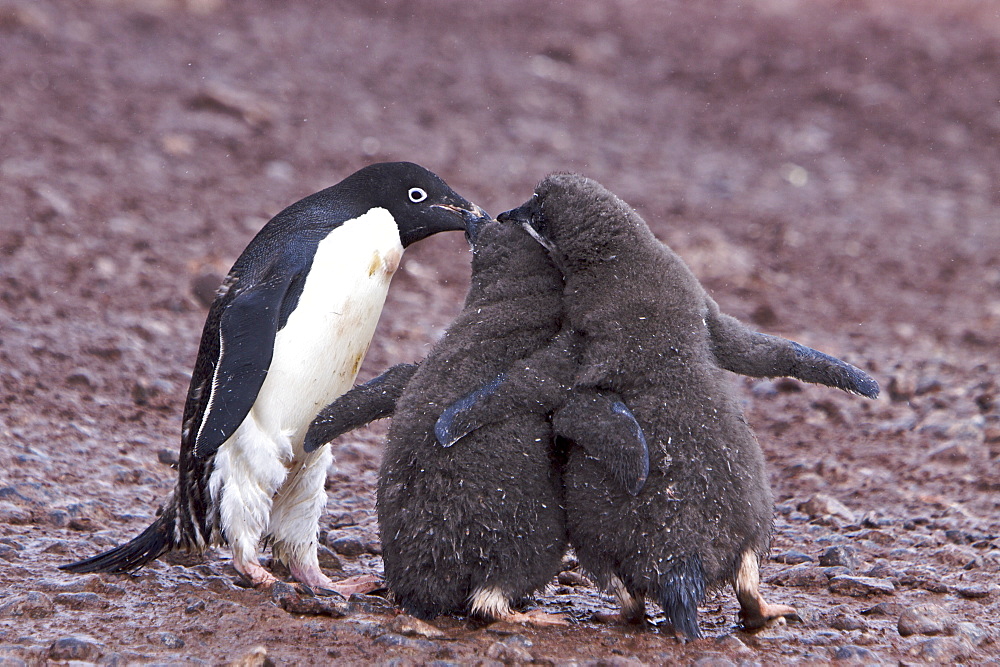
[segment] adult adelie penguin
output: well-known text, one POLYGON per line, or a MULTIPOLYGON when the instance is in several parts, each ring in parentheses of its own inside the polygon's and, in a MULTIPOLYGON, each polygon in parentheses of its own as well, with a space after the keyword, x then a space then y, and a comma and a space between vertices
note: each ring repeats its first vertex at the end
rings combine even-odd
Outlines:
MULTIPOLYGON (((386 581, 404 610, 424 618, 449 613, 540 624, 554 622, 548 614, 513 612, 512 604, 547 584, 558 571, 567 542, 559 463, 547 410, 529 407, 564 399, 576 368, 572 333, 561 333, 562 276, 540 247, 520 228, 487 223, 468 227, 473 250, 471 285, 463 310, 419 366, 397 365, 375 380, 350 390, 321 412, 306 437, 306 450, 368 421, 393 414, 379 479, 377 505, 386 581), (434 425, 442 408, 506 370, 512 363, 551 344, 557 352, 554 364, 534 366, 537 388, 523 400, 528 407, 512 418, 496 421, 445 449, 435 442, 434 425)), ((629 492, 639 491, 648 469, 648 455, 634 419, 613 394, 580 392, 569 398, 569 405, 581 400, 606 428, 602 437, 580 437, 580 445, 611 470, 609 474, 629 492)))
MULTIPOLYGON (((530 201, 499 219, 522 225, 548 250, 565 275, 565 309, 568 326, 581 333, 585 342, 576 386, 617 392, 632 411, 646 435, 651 470, 644 489, 635 497, 622 492, 602 468, 572 449, 564 473, 569 536, 582 565, 620 598, 626 618, 641 619, 647 596, 659 602, 674 631, 688 638, 698 637, 697 606, 707 590, 729 582, 735 589, 745 627, 754 628, 795 613, 792 607, 767 603, 759 592, 759 559, 767 552, 772 526, 773 502, 759 445, 748 426, 722 369, 757 376, 789 375, 874 397, 879 386, 858 368, 790 341, 750 331, 734 318, 723 315, 681 259, 653 236, 643 220, 626 204, 592 180, 568 173, 544 178, 530 201)), ((524 373, 513 372, 452 415, 448 427, 464 433, 496 417, 508 383, 519 393, 524 391, 524 373)))
POLYGON ((249 244, 225 280, 208 314, 184 410, 177 486, 157 519, 135 539, 106 553, 62 567, 73 572, 128 572, 172 550, 202 551, 213 544, 229 544, 235 568, 254 586, 267 586, 277 579, 257 561, 262 540, 271 542, 275 558, 286 563, 295 579, 315 588, 351 591, 332 582, 320 569, 317 557, 318 521, 326 502, 324 483, 332 455, 328 447, 307 454, 301 446, 309 424, 322 407, 351 387, 368 347, 392 278, 405 247, 439 231, 464 229, 466 222, 484 215, 480 209, 455 193, 440 177, 413 163, 371 164, 337 184, 294 203, 270 220, 249 244))

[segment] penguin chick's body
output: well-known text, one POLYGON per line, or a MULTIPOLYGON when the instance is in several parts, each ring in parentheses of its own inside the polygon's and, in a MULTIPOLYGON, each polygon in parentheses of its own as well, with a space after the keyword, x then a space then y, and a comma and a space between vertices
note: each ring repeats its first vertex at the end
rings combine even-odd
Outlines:
MULTIPOLYGON (((462 312, 420 366, 397 365, 378 378, 345 394, 321 412, 307 436, 307 449, 376 418, 393 415, 379 477, 377 505, 386 581, 404 610, 426 619, 446 612, 542 623, 545 616, 512 613, 511 604, 545 585, 558 571, 567 544, 561 482, 547 412, 527 409, 510 419, 498 420, 446 448, 436 443, 433 428, 442 408, 507 369, 513 362, 549 344, 558 350, 557 366, 537 370, 546 376, 536 383, 535 395, 549 394, 544 403, 562 400, 551 397, 566 391, 576 367, 571 335, 560 335, 562 276, 541 248, 518 227, 484 223, 474 236, 471 286, 462 312)), ((614 431, 606 440, 626 440, 622 447, 631 453, 625 474, 644 478, 649 459, 640 436, 631 435, 632 416, 615 413, 615 398, 598 393, 579 397, 607 415, 604 420, 614 431)))
MULTIPOLYGON (((721 312, 680 258, 654 237, 644 221, 627 205, 594 181, 566 173, 543 179, 532 200, 499 218, 503 221, 522 224, 550 253, 565 275, 564 307, 567 325, 580 333, 584 342, 576 386, 616 392, 634 413, 649 446, 650 470, 644 489, 635 497, 623 492, 603 468, 577 450, 570 450, 564 473, 569 537, 583 566, 620 597, 625 617, 641 618, 647 596, 659 602, 675 630, 689 638, 698 637, 697 606, 707 590, 729 582, 735 588, 745 626, 754 628, 795 611, 789 606, 768 604, 759 593, 759 559, 767 552, 772 526, 773 503, 761 451, 722 370, 761 376, 790 375, 874 397, 879 392, 876 382, 849 364, 786 340, 753 332, 721 312)), ((458 419, 469 429, 495 418, 507 383, 522 393, 524 382, 515 371, 458 419)))
POLYGON ((412 163, 381 163, 364 168, 337 184, 289 206, 265 225, 234 264, 208 314, 184 410, 178 484, 156 521, 135 539, 109 552, 62 567, 73 572, 128 572, 172 550, 202 551, 214 544, 229 544, 235 568, 256 587, 277 581, 258 561, 262 538, 270 541, 276 558, 287 564, 294 578, 312 587, 338 588, 319 568, 317 556, 318 521, 327 501, 324 484, 332 456, 328 447, 306 454, 302 446, 308 426, 320 409, 351 386, 369 345, 393 275, 406 246, 439 231, 463 229, 467 221, 484 214, 453 191, 438 176, 412 163))

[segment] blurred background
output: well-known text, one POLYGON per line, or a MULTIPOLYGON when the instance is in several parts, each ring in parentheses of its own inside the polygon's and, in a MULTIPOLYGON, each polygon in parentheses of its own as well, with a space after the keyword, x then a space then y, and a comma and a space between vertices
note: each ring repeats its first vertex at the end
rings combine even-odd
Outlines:
MULTIPOLYGON (((137 527, 172 486, 171 453, 176 451, 183 400, 208 304, 228 268, 259 228, 280 209, 374 161, 407 160, 423 164, 494 215, 527 199, 535 183, 552 170, 573 170, 597 179, 636 208, 661 240, 678 250, 726 311, 759 327, 840 356, 874 373, 885 395, 874 403, 781 382, 738 382, 768 457, 779 503, 822 491, 900 516, 922 511, 931 496, 946 510, 960 502, 982 531, 996 530, 1000 413, 997 403, 1000 331, 1000 8, 988 0, 758 0, 699 3, 680 0, 524 1, 0 0, 0 440, 0 480, 34 487, 0 503, 0 528, 59 537, 73 517, 94 521, 80 539, 102 529, 111 541, 127 536, 130 511, 137 527)), ((391 363, 421 358, 460 307, 468 279, 469 254, 461 234, 436 236, 408 249, 361 376, 370 377, 391 363)), ((377 430, 339 447, 344 494, 331 500, 369 509, 379 442, 377 430)), ((43 553, 46 545, 26 541, 23 553, 43 553)))

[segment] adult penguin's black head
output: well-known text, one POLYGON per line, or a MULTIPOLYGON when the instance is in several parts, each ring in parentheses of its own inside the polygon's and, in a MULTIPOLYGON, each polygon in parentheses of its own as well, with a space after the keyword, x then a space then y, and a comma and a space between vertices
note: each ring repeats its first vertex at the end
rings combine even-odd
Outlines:
POLYGON ((387 209, 398 225, 401 242, 404 247, 440 231, 465 230, 467 225, 489 217, 482 209, 454 192, 439 176, 420 166, 409 162, 375 163, 354 173, 336 186, 344 200, 348 200, 356 207, 355 216, 375 208, 387 209))

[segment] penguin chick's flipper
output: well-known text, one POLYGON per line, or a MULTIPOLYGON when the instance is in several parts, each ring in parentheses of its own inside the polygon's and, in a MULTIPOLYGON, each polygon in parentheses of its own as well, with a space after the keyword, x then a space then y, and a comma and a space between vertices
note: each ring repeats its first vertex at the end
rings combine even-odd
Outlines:
POLYGON ((235 296, 222 313, 219 323, 219 356, 215 362, 210 385, 210 393, 195 436, 195 454, 202 458, 210 456, 231 437, 253 407, 270 365, 285 299, 293 282, 299 279, 300 272, 276 265, 270 275, 235 296))
POLYGON ((659 576, 660 603, 668 623, 672 625, 674 631, 688 640, 696 639, 701 637, 697 616, 697 607, 704 597, 706 590, 705 576, 700 557, 696 555, 680 559, 666 572, 659 576))
POLYGON ((551 412, 564 403, 572 386, 577 365, 577 351, 578 337, 574 332, 564 331, 558 334, 542 349, 518 362, 510 369, 448 406, 437 420, 434 430, 439 444, 448 448, 466 435, 484 426, 501 422, 517 414, 551 412))
POLYGON ((397 364, 366 383, 358 385, 339 397, 320 412, 312 422, 305 437, 304 448, 305 452, 312 452, 340 435, 361 427, 371 422, 391 416, 395 410, 397 402, 419 365, 415 364, 397 364))
POLYGON ((629 494, 635 496, 642 490, 649 472, 649 451, 643 431, 633 414, 617 395, 611 392, 594 389, 577 388, 572 391, 565 404, 552 415, 552 423, 555 434, 583 447, 588 455, 600 461, 629 494))
POLYGON ((503 417, 490 418, 486 415, 479 415, 482 411, 482 405, 504 384, 505 374, 500 375, 447 407, 436 421, 434 429, 436 438, 443 447, 449 447, 468 434, 480 428, 496 421, 500 421, 503 417))
POLYGON ((879 384, 863 371, 839 359, 789 340, 779 337, 755 332, 735 318, 721 313, 713 303, 706 321, 709 328, 713 353, 721 367, 732 372, 753 377, 791 377, 807 382, 826 385, 871 398, 876 398, 879 393, 879 384))

